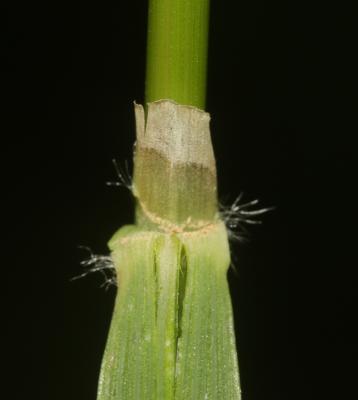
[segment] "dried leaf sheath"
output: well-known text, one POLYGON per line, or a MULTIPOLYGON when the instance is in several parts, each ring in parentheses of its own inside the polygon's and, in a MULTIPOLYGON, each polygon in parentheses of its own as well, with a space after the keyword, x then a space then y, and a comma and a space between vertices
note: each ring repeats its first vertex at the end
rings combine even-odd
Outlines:
POLYGON ((230 259, 226 229, 218 217, 217 211, 215 163, 211 146, 208 114, 191 107, 181 106, 169 101, 160 101, 149 105, 146 125, 143 110, 136 105, 137 139, 135 158, 134 191, 137 201, 137 218, 136 225, 124 227, 115 234, 109 244, 118 275, 119 287, 108 341, 103 361, 97 400, 132 400, 136 399, 171 400, 195 400, 200 399, 229 400, 240 399, 239 382, 230 298, 226 277, 230 259))
POLYGON ((134 160, 135 164, 134 177, 134 195, 138 198, 137 217, 137 224, 143 224, 148 223, 158 229, 168 228, 167 232, 178 228, 182 230, 197 229, 213 221, 216 217, 217 211, 217 192, 215 160, 211 142, 209 123, 210 119, 209 114, 194 107, 179 105, 174 102, 166 100, 162 100, 153 103, 149 103, 147 117, 145 122, 143 106, 135 105, 137 133, 137 140, 134 160))

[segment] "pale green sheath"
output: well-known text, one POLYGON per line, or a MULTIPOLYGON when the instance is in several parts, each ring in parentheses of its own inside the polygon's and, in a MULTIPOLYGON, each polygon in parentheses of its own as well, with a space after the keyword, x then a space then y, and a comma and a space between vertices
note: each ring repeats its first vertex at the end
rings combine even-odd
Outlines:
POLYGON ((136 199, 136 225, 122 227, 112 238, 109 243, 112 258, 117 272, 118 290, 112 321, 101 370, 98 391, 98 400, 240 400, 240 388, 231 304, 226 274, 230 263, 230 257, 226 227, 220 219, 217 208, 216 171, 209 129, 209 114, 193 107, 179 105, 171 101, 163 100, 148 105, 146 120, 141 106, 135 104, 137 137, 134 160, 133 193, 136 199))

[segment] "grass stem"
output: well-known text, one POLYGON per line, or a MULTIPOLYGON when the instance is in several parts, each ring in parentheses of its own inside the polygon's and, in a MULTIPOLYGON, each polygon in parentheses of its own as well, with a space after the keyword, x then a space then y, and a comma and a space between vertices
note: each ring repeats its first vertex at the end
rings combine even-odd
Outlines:
POLYGON ((205 109, 206 80, 209 13, 209 0, 149 0, 147 58, 146 81, 146 103, 164 99, 170 99, 182 104, 195 106, 201 109, 205 109))

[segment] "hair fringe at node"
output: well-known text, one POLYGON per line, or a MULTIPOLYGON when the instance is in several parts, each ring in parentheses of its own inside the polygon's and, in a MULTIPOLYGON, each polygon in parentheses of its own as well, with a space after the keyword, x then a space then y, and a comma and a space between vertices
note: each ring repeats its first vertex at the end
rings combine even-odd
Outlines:
POLYGON ((220 203, 220 214, 227 228, 229 239, 247 242, 250 236, 246 225, 257 225, 262 224, 262 220, 256 218, 274 209, 275 207, 258 208, 259 200, 255 199, 249 202, 241 203, 243 197, 243 193, 242 191, 230 206, 224 206, 220 203))
POLYGON ((108 186, 123 187, 127 189, 132 193, 133 189, 132 180, 132 176, 131 174, 127 159, 124 163, 124 167, 120 166, 116 159, 112 159, 112 163, 117 176, 117 180, 113 181, 110 181, 106 182, 107 187, 108 186))
POLYGON ((85 259, 80 262, 81 266, 86 269, 83 273, 79 275, 72 278, 71 281, 77 280, 85 277, 91 274, 99 272, 103 275, 104 281, 100 286, 103 287, 107 290, 110 286, 117 286, 117 276, 113 261, 110 256, 94 254, 90 248, 86 246, 77 246, 81 249, 86 250, 89 254, 88 258, 85 259))

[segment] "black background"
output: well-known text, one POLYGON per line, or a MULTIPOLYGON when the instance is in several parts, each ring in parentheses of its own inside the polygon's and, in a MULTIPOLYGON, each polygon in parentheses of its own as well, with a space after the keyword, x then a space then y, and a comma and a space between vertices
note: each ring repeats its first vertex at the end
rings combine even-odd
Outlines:
MULTIPOLYGON (((232 243, 236 272, 229 272, 236 322, 243 400, 347 399, 356 397, 357 353, 357 267, 355 222, 356 152, 352 137, 357 134, 357 89, 352 82, 358 68, 354 61, 357 43, 353 2, 322 3, 315 1, 258 1, 212 0, 207 109, 212 115, 212 134, 218 166, 220 198, 230 204, 242 190, 247 200, 259 197, 264 205, 275 205, 277 209, 265 217, 263 226, 251 228, 251 240, 248 244, 232 243)), ((6 324, 19 352, 6 366, 11 378, 6 386, 12 399, 21 394, 27 398, 57 400, 94 400, 99 366, 108 328, 115 291, 101 289, 102 277, 94 275, 71 283, 70 278, 81 273, 80 261, 86 255, 76 247, 84 244, 101 254, 107 253, 106 242, 117 228, 133 220, 133 204, 125 189, 107 188, 104 182, 116 179, 110 159, 130 160, 134 140, 133 99, 143 103, 146 29, 146 0, 93 3, 74 1, 29 2, 25 5, 13 2, 5 8, 2 39, 3 93, 5 104, 3 108, 3 178, 4 219, 11 222, 6 230, 2 287, 9 299, 5 306, 9 310, 6 324)))

